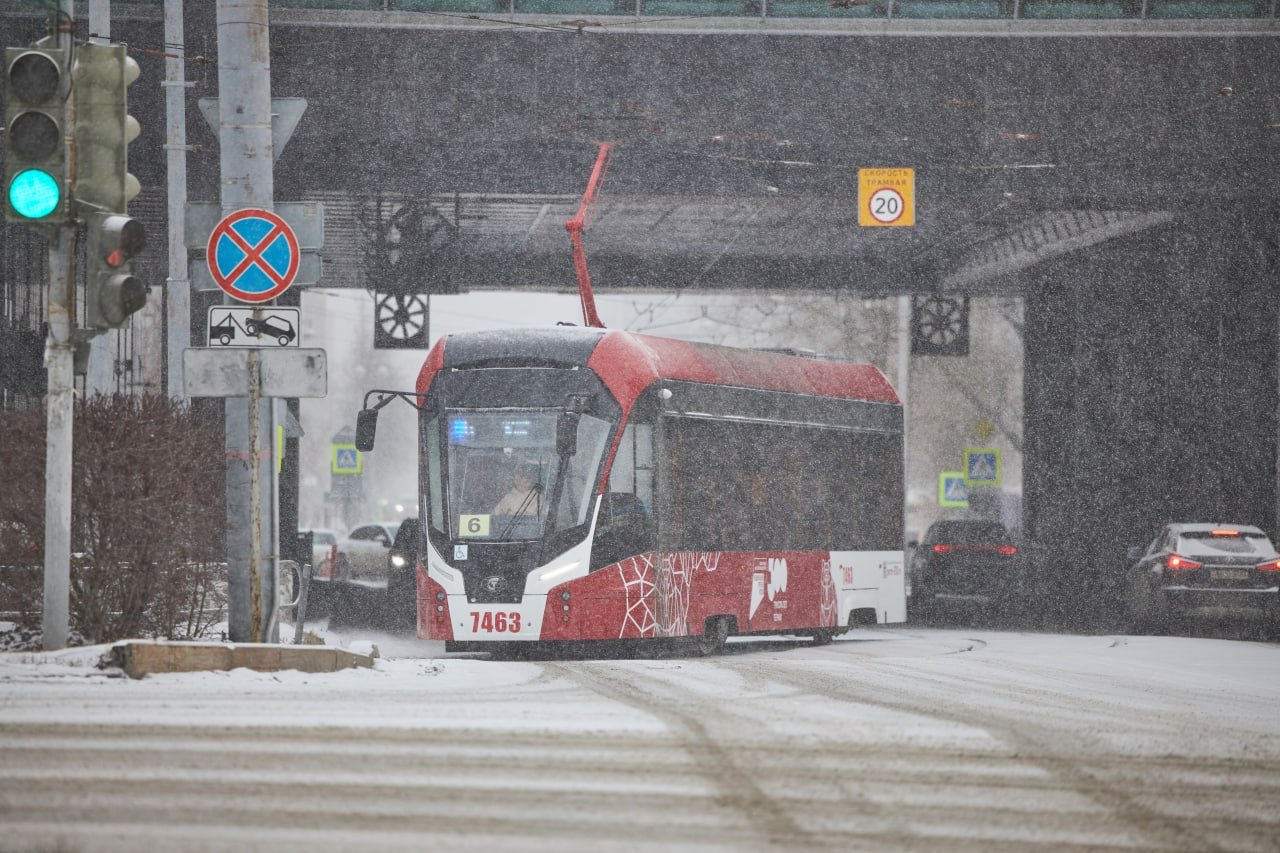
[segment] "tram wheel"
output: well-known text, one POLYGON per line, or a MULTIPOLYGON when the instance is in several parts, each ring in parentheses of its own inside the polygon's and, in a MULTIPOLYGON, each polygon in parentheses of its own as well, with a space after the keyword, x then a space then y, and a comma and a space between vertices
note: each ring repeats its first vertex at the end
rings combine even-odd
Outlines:
POLYGON ((836 631, 827 629, 821 629, 813 632, 813 645, 818 646, 832 644, 836 631))
POLYGON ((726 643, 730 627, 728 617, 716 617, 708 619, 704 627, 704 633, 700 636, 695 638, 698 653, 705 656, 714 654, 721 650, 726 643))

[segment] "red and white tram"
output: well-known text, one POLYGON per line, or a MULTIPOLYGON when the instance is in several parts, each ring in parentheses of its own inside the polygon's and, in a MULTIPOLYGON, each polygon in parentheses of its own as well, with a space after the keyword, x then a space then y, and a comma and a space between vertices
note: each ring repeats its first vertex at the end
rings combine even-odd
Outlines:
POLYGON ((418 407, 422 545, 416 572, 418 636, 446 641, 449 649, 488 649, 495 644, 689 637, 710 651, 731 635, 772 634, 807 635, 822 643, 854 625, 905 621, 902 409, 894 390, 878 368, 765 351, 726 348, 597 328, 561 328, 457 334, 440 339, 428 355, 414 392, 368 392, 377 402, 360 413, 358 443, 371 449, 377 409, 400 396, 418 407))

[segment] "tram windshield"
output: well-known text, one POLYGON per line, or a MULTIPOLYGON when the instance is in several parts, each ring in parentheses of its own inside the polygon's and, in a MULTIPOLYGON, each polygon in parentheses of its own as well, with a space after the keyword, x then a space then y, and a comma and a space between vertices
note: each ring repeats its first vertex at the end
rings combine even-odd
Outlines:
POLYGON ((428 479, 429 522, 435 530, 459 542, 508 542, 537 540, 555 531, 585 523, 610 429, 610 422, 587 413, 576 418, 576 439, 562 457, 557 448, 557 423, 564 409, 503 409, 498 410, 448 409, 425 420, 423 433, 428 479))

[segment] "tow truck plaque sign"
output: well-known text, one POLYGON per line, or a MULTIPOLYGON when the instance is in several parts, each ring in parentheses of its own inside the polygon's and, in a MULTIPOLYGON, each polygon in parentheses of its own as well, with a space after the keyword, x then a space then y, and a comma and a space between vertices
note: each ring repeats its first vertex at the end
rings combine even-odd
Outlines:
POLYGON ((287 290, 297 276, 301 254, 297 238, 293 230, 285 220, 271 211, 247 207, 227 215, 212 229, 207 246, 207 265, 214 281, 225 293, 242 302, 257 303, 269 301, 287 290))
POLYGON ((300 348, 300 309, 296 307, 266 306, 256 308, 244 306, 216 305, 210 307, 208 313, 208 346, 212 348, 223 347, 255 347, 266 348, 287 347, 300 348))

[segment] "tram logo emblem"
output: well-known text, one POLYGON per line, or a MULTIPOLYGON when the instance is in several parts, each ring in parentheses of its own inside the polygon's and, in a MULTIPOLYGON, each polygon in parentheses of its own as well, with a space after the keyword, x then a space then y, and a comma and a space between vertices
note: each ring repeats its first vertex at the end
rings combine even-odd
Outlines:
POLYGON ((785 593, 787 589, 788 579, 788 566, 785 558, 757 558, 755 562, 755 569, 753 576, 750 611, 749 618, 753 615, 766 596, 770 601, 774 601, 776 595, 780 592, 785 593))
POLYGON ((483 586, 485 590, 491 593, 496 592, 503 584, 503 579, 499 576, 490 576, 483 581, 483 586))

